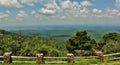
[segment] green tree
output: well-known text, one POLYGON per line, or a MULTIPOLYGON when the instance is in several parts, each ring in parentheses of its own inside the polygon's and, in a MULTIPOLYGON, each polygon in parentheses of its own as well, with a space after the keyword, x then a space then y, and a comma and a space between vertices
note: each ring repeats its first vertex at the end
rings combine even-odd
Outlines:
POLYGON ((49 38, 45 38, 36 36, 31 36, 19 33, 9 32, 4 30, 0 30, 0 55, 3 55, 5 51, 6 52, 12 52, 13 55, 28 56, 33 56, 37 53, 42 53, 46 56, 61 56, 66 55, 66 51, 67 53, 66 49, 65 44, 62 39, 61 41, 59 40, 49 38))
POLYGON ((119 48, 120 44, 120 34, 115 32, 111 32, 113 33, 109 33, 105 34, 99 42, 98 45, 99 45, 98 49, 100 49, 104 51, 104 53, 111 53, 120 52, 120 46, 119 48))
POLYGON ((68 41, 67 46, 66 44, 67 49, 70 53, 74 53, 76 55, 92 55, 93 54, 93 50, 91 49, 96 49, 97 45, 96 47, 97 44, 95 40, 91 38, 89 37, 91 36, 88 36, 86 31, 79 31, 81 32, 77 32, 76 35, 71 37, 68 41))

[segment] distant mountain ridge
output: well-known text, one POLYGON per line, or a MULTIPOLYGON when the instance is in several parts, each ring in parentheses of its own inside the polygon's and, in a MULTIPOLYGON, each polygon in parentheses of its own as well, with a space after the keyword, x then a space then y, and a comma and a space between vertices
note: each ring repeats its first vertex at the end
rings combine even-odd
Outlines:
POLYGON ((107 30, 111 30, 120 29, 120 26, 107 26, 109 25, 104 26, 90 25, 44 25, 40 26, 3 26, 1 27, 0 25, 0 29, 11 30, 84 30, 97 29, 107 30))
POLYGON ((94 26, 80 25, 52 25, 54 26, 50 25, 47 25, 43 26, 20 26, 6 27, 2 27, 2 29, 3 29, 14 32, 25 34, 33 36, 37 36, 50 38, 54 38, 67 39, 73 35, 78 31, 85 30, 89 33, 89 35, 97 39, 100 39, 101 38, 103 34, 110 32, 120 32, 120 26, 94 26))

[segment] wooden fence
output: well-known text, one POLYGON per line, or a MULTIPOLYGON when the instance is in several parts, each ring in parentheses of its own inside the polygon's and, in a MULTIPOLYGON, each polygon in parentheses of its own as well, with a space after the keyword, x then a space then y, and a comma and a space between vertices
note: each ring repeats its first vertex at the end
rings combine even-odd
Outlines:
MULTIPOLYGON (((26 56, 11 56, 9 59, 5 59, 5 55, 2 56, 0 56, 0 59, 2 59, 0 60, 1 63, 10 63, 10 58, 12 58, 12 59, 33 59, 34 61, 13 61, 11 63, 38 63, 38 64, 41 64, 41 63, 74 63, 74 59, 97 58, 97 59, 100 59, 99 56, 85 56, 85 57, 74 57, 74 55, 73 54, 67 54, 67 56, 66 57, 43 57, 43 56, 41 56, 41 53, 40 56, 36 56, 36 57, 26 57, 26 56), (44 61, 44 59, 66 59, 64 61, 61 61, 61 62, 47 62, 47 61, 46 62, 43 62, 44 61), (6 60, 8 60, 6 61, 6 60), (5 61, 6 61, 6 62, 5 61), (7 62, 8 61, 8 62, 7 62)), ((115 56, 115 55, 120 55, 120 53, 107 54, 103 55, 103 57, 107 57, 107 56, 115 56)), ((120 58, 114 58, 110 60, 120 59, 120 58)), ((8 57, 7 57, 8 58, 8 57)))

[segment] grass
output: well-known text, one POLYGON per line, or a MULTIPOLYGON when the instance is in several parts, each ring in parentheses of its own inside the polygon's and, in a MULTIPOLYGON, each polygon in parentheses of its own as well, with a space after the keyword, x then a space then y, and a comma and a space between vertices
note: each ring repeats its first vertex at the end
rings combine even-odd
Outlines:
POLYGON ((6 64, 0 64, 1 65, 120 65, 120 61, 114 61, 116 62, 103 63, 94 64, 86 63, 82 62, 84 63, 80 63, 68 64, 28 64, 18 63, 6 64))
POLYGON ((18 63, 4 64, 0 63, 0 65, 120 65, 120 60, 112 61, 98 62, 94 59, 89 60, 83 59, 81 60, 77 60, 77 62, 75 63, 68 64, 70 63, 62 64, 32 64, 22 63, 18 63), (79 62, 78 63, 78 61, 79 61, 79 62))
MULTIPOLYGON (((104 62, 97 62, 99 61, 95 58, 87 59, 75 59, 75 63, 67 64, 69 63, 64 64, 60 63, 62 64, 53 64, 55 63, 51 64, 38 64, 32 63, 34 64, 30 63, 32 64, 24 63, 16 63, 6 64, 0 63, 0 65, 120 65, 120 60, 116 60, 112 61, 108 60, 111 58, 109 57, 105 57, 104 60, 104 62)), ((46 60, 46 62, 58 62, 62 61, 63 62, 67 62, 64 60, 46 60)))

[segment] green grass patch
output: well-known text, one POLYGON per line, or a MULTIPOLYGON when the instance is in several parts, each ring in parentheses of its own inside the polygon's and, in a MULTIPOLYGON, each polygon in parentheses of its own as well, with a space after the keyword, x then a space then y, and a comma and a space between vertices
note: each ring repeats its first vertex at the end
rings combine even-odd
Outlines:
POLYGON ((0 65, 116 65, 120 65, 120 61, 116 61, 106 62, 97 62, 97 64, 96 63, 95 61, 90 61, 86 62, 74 63, 68 64, 70 63, 62 64, 31 64, 21 63, 17 63, 7 64, 3 64, 1 63, 0 65))
MULTIPOLYGON (((99 61, 95 58, 87 59, 75 59, 75 63, 65 63, 61 64, 63 63, 57 64, 53 63, 49 64, 43 64, 29 63, 16 63, 6 64, 0 63, 0 65, 120 65, 120 60, 112 61, 108 60, 111 58, 109 57, 105 57, 104 62, 97 62, 99 61)), ((49 62, 68 62, 64 60, 60 60, 54 59, 54 60, 48 59, 44 61, 49 62)))

